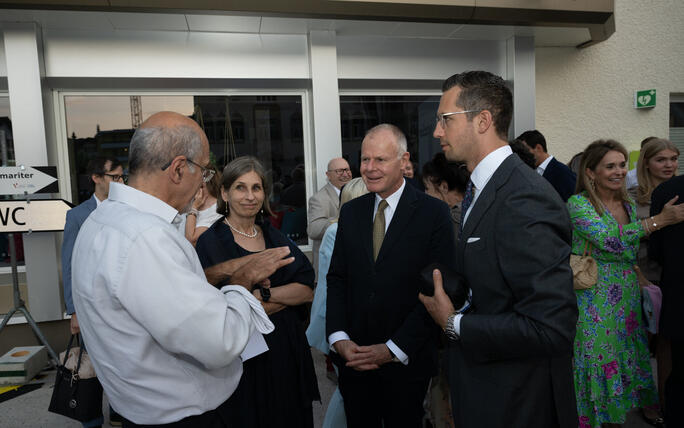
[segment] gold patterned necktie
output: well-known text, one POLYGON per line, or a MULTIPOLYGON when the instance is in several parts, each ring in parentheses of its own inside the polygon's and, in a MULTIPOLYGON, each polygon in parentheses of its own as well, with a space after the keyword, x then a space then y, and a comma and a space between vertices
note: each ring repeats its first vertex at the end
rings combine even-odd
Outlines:
POLYGON ((384 211, 388 205, 387 201, 383 199, 380 202, 378 206, 377 212, 374 219, 373 226, 373 248, 374 260, 377 260, 377 257, 381 248, 385 233, 385 220, 384 211))

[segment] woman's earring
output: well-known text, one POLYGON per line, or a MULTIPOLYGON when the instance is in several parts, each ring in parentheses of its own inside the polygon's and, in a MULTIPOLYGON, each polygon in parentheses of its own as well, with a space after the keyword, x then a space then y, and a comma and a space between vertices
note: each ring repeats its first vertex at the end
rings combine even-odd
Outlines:
POLYGON ((229 213, 228 203, 227 200, 224 201, 225 205, 225 215, 227 216, 229 213))
POLYGON ((595 186, 595 182, 593 178, 592 180, 590 177, 589 182, 590 186, 593 192, 594 191, 596 190, 595 186))

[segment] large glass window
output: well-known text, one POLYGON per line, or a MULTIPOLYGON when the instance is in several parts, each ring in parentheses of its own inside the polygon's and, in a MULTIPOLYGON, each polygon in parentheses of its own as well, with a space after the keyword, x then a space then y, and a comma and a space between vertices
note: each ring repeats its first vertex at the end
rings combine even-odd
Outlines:
POLYGON ((360 163, 361 143, 367 130, 380 123, 389 123, 397 126, 406 134, 408 149, 412 161, 417 164, 419 173, 421 166, 428 161, 441 150, 438 141, 433 138, 432 134, 434 129, 436 113, 438 109, 440 95, 384 95, 380 96, 358 95, 341 95, 340 100, 342 144, 342 154, 350 163, 354 176, 358 176, 360 163))
POLYGON ((64 95, 68 147, 71 172, 73 201, 79 203, 89 198, 93 190, 85 171, 88 161, 96 156, 107 155, 118 157, 127 171, 129 142, 137 126, 155 112, 167 110, 175 111, 195 119, 205 131, 209 140, 212 159, 220 170, 231 160, 239 156, 250 155, 257 157, 268 171, 272 184, 271 202, 276 214, 271 222, 297 243, 303 245, 307 243, 306 226, 306 197, 302 111, 302 97, 298 95, 132 95, 107 95, 103 96, 79 95, 64 95))

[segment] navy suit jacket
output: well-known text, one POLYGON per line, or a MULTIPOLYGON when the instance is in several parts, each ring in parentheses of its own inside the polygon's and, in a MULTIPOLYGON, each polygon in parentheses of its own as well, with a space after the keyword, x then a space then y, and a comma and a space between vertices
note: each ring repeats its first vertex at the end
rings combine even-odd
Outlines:
POLYGON ((460 324, 460 340, 449 341, 449 380, 455 425, 464 428, 524 427, 529 428, 578 427, 572 367, 572 349, 578 313, 569 263, 571 236, 571 224, 567 209, 547 182, 515 156, 511 155, 498 167, 474 204, 461 232, 456 254, 459 270, 466 278, 471 289, 474 312, 463 315, 460 324))
POLYGON ((93 196, 67 212, 66 217, 61 255, 62 263, 62 273, 64 296, 67 314, 73 314, 75 311, 72 298, 71 279, 71 264, 73 248, 80 228, 92 211, 96 209, 97 204, 94 193, 93 196))
POLYGON ((576 179, 576 174, 568 167, 564 164, 558 161, 554 158, 552 158, 544 172, 543 177, 552 184, 565 203, 569 198, 569 197, 575 193, 576 179))
POLYGON ((439 262, 454 267, 454 235, 448 206, 443 202, 427 195, 407 183, 385 235, 377 260, 373 260, 372 228, 375 193, 370 193, 348 202, 341 208, 336 239, 327 279, 328 292, 327 305, 326 336, 338 331, 345 331, 357 345, 385 344, 389 339, 409 357, 409 364, 384 364, 379 370, 380 375, 393 378, 414 376, 426 377, 436 373, 436 354, 439 329, 418 299, 420 270, 432 262, 439 262))

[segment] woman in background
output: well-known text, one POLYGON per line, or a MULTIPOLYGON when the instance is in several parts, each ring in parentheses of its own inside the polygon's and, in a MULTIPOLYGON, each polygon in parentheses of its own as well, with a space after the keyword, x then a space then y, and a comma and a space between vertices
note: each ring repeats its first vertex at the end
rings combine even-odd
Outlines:
POLYGON ((432 160, 425 164, 423 167, 422 175, 425 188, 427 194, 443 201, 450 207, 452 220, 457 243, 459 238, 461 215, 461 205, 470 175, 464 163, 460 162, 448 162, 443 152, 435 154, 432 160))
POLYGON ((213 164, 210 168, 214 170, 215 174, 209 182, 203 183, 194 198, 191 211, 186 215, 185 230, 185 235, 194 247, 200 235, 206 231, 214 222, 222 218, 222 215, 217 212, 217 197, 218 199, 221 183, 221 175, 213 164))
POLYGON ((582 255, 586 250, 598 263, 598 281, 592 288, 576 291, 579 316, 574 347, 574 377, 580 427, 618 426, 625 422, 626 413, 634 408, 641 408, 651 423, 663 425, 659 415, 658 397, 652 376, 645 329, 642 324, 641 292, 634 267, 641 237, 661 228, 684 220, 684 205, 674 206, 674 200, 669 202, 660 214, 649 220, 637 220, 635 203, 627 195, 624 182, 627 171, 627 152, 621 144, 612 140, 598 140, 589 145, 583 153, 577 183, 577 193, 570 198, 567 203, 573 227, 572 242, 572 253, 582 255))
MULTIPOLYGON (((311 311, 311 320, 306 333, 310 345, 327 355, 330 349, 325 332, 327 288, 326 278, 329 268, 338 226, 336 220, 327 228, 322 240, 319 252, 319 276, 311 311)), ((322 428, 346 428, 346 419, 342 397, 338 387, 334 392, 329 402, 322 428)), ((368 190, 362 178, 358 177, 351 180, 343 186, 340 196, 340 207, 351 200, 366 194, 368 190)))
MULTIPOLYGON (((269 248, 288 246, 295 261, 281 268, 268 278, 268 282, 254 289, 254 297, 259 300, 275 326, 275 331, 263 337, 270 350, 243 362, 243 374, 236 390, 228 401, 226 417, 229 427, 269 428, 313 428, 312 401, 320 399, 311 352, 303 329, 307 314, 306 304, 313 299, 314 270, 306 257, 293 242, 273 227, 263 217, 272 214, 268 202, 269 186, 263 167, 256 158, 245 156, 233 160, 223 171, 221 195, 218 201, 218 210, 225 214, 222 220, 214 223, 198 240, 196 249, 201 263, 205 269, 227 260, 242 258, 269 248)), ((229 284, 229 278, 217 287, 229 284)))
MULTIPOLYGON (((651 196, 653 191, 657 186, 673 177, 676 173, 678 166, 679 149, 669 140, 650 137, 642 147, 636 169, 637 185, 627 190, 629 194, 637 203, 637 219, 645 219, 650 216, 651 196)), ((658 389, 661 406, 665 407, 665 382, 671 371, 672 364, 670 360, 670 345, 666 335, 657 335, 652 338, 651 350, 655 344, 655 352, 657 361, 658 389)), ((638 266, 648 281, 658 286, 661 276, 661 266, 654 260, 648 257, 648 236, 643 236, 640 242, 638 257, 638 266)))

